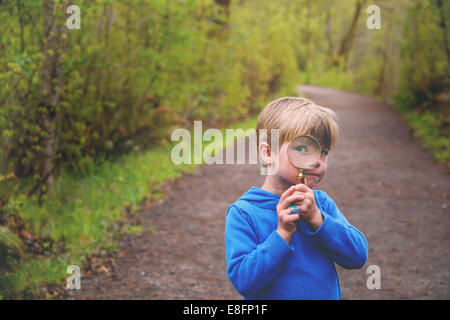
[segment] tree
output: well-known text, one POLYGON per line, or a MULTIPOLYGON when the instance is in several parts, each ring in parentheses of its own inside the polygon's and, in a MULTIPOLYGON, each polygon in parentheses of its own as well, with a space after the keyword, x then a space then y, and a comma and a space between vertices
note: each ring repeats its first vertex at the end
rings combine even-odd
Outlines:
MULTIPOLYGON (((58 18, 56 0, 44 0, 42 4, 43 6, 43 36, 42 55, 43 53, 41 80, 41 91, 42 99, 40 109, 40 120, 42 125, 43 135, 43 140, 41 146, 41 156, 38 162, 38 172, 41 179, 39 183, 43 183, 46 188, 40 188, 38 194, 42 195, 45 191, 50 189, 53 183, 53 175, 56 154, 57 154, 59 136, 61 125, 58 112, 62 82, 62 68, 68 40, 68 28, 58 18)), ((69 0, 65 4, 67 8, 73 2, 69 0)))
POLYGON ((446 21, 445 10, 444 5, 442 0, 436 0, 436 5, 437 5, 440 17, 440 22, 439 26, 443 29, 444 46, 447 58, 448 65, 450 66, 450 50, 448 41, 448 37, 446 21))
POLYGON ((361 12, 366 0, 357 0, 355 4, 355 8, 351 22, 351 23, 347 30, 342 39, 338 50, 337 55, 343 59, 344 65, 346 65, 348 61, 348 57, 355 37, 355 33, 357 25, 361 12))

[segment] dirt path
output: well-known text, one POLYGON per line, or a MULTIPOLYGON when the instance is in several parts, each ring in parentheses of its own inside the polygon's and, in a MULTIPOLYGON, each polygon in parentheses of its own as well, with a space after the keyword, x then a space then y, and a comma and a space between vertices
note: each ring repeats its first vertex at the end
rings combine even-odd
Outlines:
MULTIPOLYGON (((433 161, 431 154, 410 137, 409 131, 400 118, 385 104, 370 97, 319 87, 303 86, 299 89, 317 103, 330 107, 338 113, 342 134, 335 151, 330 154, 328 174, 318 187, 326 191, 336 202, 350 222, 364 233, 369 242, 369 260, 362 270, 345 270, 338 267, 343 299, 450 299, 450 260, 449 256, 450 230, 448 193, 450 189, 449 175, 444 168, 433 161), (369 265, 378 265, 381 271, 381 289, 369 290, 366 285, 368 275, 366 271, 369 265)), ((77 299, 241 299, 227 278, 224 243, 224 225, 226 208, 251 186, 260 186, 263 180, 256 165, 204 165, 193 175, 185 175, 167 187, 167 199, 150 209, 142 211, 134 216, 147 230, 140 236, 129 236, 121 242, 121 251, 115 258, 116 267, 112 275, 101 274, 82 278, 82 289, 73 296, 77 299)))

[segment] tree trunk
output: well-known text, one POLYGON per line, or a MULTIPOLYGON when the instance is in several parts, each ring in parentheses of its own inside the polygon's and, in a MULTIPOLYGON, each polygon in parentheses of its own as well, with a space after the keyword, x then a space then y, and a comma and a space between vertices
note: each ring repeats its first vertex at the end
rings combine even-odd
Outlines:
POLYGON ((338 59, 333 41, 332 33, 331 18, 331 7, 330 0, 326 0, 326 13, 325 22, 326 26, 325 30, 328 47, 329 55, 331 60, 331 64, 333 65, 337 65, 338 63, 338 59))
POLYGON ((312 3, 308 0, 307 6, 307 10, 306 29, 306 65, 309 66, 311 62, 312 52, 312 29, 311 24, 312 12, 311 14, 312 9, 312 7, 311 9, 312 3))
POLYGON ((366 1, 367 0, 356 0, 355 10, 353 16, 352 21, 349 27, 343 37, 338 51, 338 56, 342 57, 345 66, 347 64, 349 53, 355 37, 355 33, 357 25, 358 20, 362 9, 366 1))
POLYGON ((22 10, 23 9, 23 5, 20 0, 17 0, 16 4, 17 6, 18 11, 18 15, 20 30, 20 52, 23 53, 25 49, 24 38, 24 22, 23 18, 24 14, 22 10))
POLYGON ((441 21, 440 22, 440 26, 443 30, 444 44, 444 46, 446 53, 448 65, 450 68, 450 50, 448 40, 447 28, 446 24, 445 9, 442 0, 437 0, 436 2, 439 12, 441 21))
MULTIPOLYGON (((40 188, 38 192, 39 197, 48 190, 50 189, 53 183, 53 168, 55 164, 55 159, 57 151, 60 126, 58 109, 62 84, 62 70, 64 54, 66 50, 68 37, 68 29, 62 21, 58 21, 56 14, 56 0, 43 0, 43 46, 42 50, 43 54, 41 82, 41 89, 42 99, 40 111, 42 129, 45 134, 43 136, 41 157, 39 165, 39 174, 41 179, 44 179, 44 183, 45 188, 40 188)), ((69 0, 61 9, 64 10, 73 2, 69 0)))

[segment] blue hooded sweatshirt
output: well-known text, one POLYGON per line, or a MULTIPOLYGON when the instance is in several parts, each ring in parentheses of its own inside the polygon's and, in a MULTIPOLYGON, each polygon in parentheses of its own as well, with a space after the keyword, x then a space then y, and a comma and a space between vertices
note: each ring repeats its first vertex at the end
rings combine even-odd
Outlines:
POLYGON ((246 299, 341 299, 338 275, 335 266, 335 262, 347 269, 358 269, 363 267, 368 257, 368 244, 363 234, 349 223, 340 211, 333 200, 323 190, 314 190, 315 201, 324 219, 320 227, 313 232, 304 221, 300 221, 289 245, 276 231, 278 222, 276 209, 280 196, 252 186, 240 199, 228 207, 226 219, 225 237, 227 268, 228 277, 238 292, 246 299))

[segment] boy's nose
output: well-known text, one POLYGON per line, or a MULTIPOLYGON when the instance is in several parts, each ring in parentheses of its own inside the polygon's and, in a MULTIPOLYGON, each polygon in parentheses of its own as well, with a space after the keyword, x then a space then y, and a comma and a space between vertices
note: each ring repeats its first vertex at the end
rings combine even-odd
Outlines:
POLYGON ((320 166, 320 160, 318 160, 314 163, 313 167, 315 168, 319 168, 320 166))

